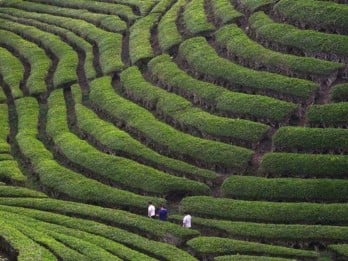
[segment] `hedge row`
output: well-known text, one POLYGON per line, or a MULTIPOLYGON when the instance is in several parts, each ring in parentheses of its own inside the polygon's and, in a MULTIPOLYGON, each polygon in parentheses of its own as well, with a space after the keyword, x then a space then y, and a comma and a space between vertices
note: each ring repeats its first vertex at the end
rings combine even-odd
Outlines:
POLYGON ((158 25, 158 35, 157 35, 160 48, 164 52, 168 51, 180 44, 182 41, 182 37, 179 31, 178 30, 176 23, 177 18, 181 9, 186 4, 186 0, 178 0, 162 17, 158 25))
POLYGON ((221 256, 214 258, 214 261, 255 261, 290 261, 293 259, 280 258, 276 257, 260 256, 241 255, 237 254, 238 255, 229 255, 221 256))
POLYGON ((0 197, 20 197, 39 198, 47 198, 47 196, 43 193, 37 191, 22 187, 15 186, 1 185, 0 186, 0 197))
POLYGON ((62 90, 53 91, 48 99, 47 127, 46 125, 48 135, 52 138, 59 151, 72 162, 92 171, 94 173, 106 178, 130 189, 140 190, 143 193, 149 192, 158 195, 167 195, 178 191, 185 193, 197 195, 202 194, 208 194, 209 188, 204 184, 200 183, 183 178, 169 175, 152 168, 122 157, 114 156, 103 153, 96 149, 85 141, 80 139, 75 135, 69 132, 67 121, 67 113, 62 90))
POLYGON ((296 48, 306 53, 310 53, 312 56, 316 54, 334 54, 343 57, 348 56, 348 36, 342 35, 327 34, 311 30, 302 30, 287 24, 276 23, 272 20, 263 12, 256 12, 249 19, 249 26, 255 33, 259 39, 262 39, 272 43, 276 43, 291 48, 296 48))
POLYGON ((240 8, 248 12, 249 13, 253 13, 256 11, 262 10, 274 5, 278 0, 233 0, 233 2, 235 5, 239 5, 240 8))
POLYGON ((3 79, 4 83, 6 83, 10 89, 11 95, 14 99, 16 99, 22 97, 23 95, 20 85, 23 78, 24 70, 24 68, 20 60, 13 55, 6 49, 0 47, 0 73, 3 79))
POLYGON ((5 1, 0 3, 0 6, 17 8, 31 12, 39 13, 43 14, 45 13, 59 16, 79 19, 84 20, 108 31, 115 32, 121 32, 126 31, 127 27, 126 23, 117 16, 112 15, 108 15, 90 12, 84 9, 77 9, 63 8, 56 6, 53 8, 48 5, 31 2, 21 1, 5 1))
POLYGON ((7 104, 0 104, 0 153, 10 153, 10 146, 7 142, 7 138, 10 132, 9 120, 8 113, 8 108, 7 104))
POLYGON ((103 74, 108 74, 112 72, 121 70, 124 67, 121 59, 122 45, 122 36, 116 33, 106 32, 87 22, 76 19, 62 17, 46 14, 41 14, 30 12, 17 11, 14 9, 4 9, 0 12, 7 12, 12 15, 33 19, 52 25, 58 26, 67 29, 67 30, 60 29, 56 27, 46 25, 47 30, 48 32, 57 33, 67 38, 76 45, 85 50, 86 55, 85 64, 85 71, 88 78, 95 78, 95 71, 93 67, 93 63, 94 55, 92 46, 83 40, 83 38, 92 43, 97 45, 99 52, 99 60, 101 68, 103 74), (81 37, 77 37, 70 32, 74 33, 81 37))
POLYGON ((348 198, 348 180, 320 179, 306 179, 284 178, 266 178, 250 176, 232 176, 225 180, 221 188, 224 196, 238 199, 255 200, 284 201, 300 201, 339 202, 345 202, 348 198))
POLYGON ((273 137, 274 146, 277 151, 298 152, 296 151, 305 152, 344 152, 348 151, 348 130, 344 129, 336 128, 318 128, 296 127, 281 127, 276 133, 273 137))
POLYGON ((212 31, 215 30, 215 26, 211 23, 209 22, 206 13, 205 15, 204 0, 193 0, 186 4, 185 6, 183 14, 183 20, 185 28, 190 34, 192 34, 207 33, 212 31))
POLYGON ((201 37, 195 37, 187 40, 180 45, 179 50, 179 54, 181 58, 186 60, 193 69, 198 72, 215 78, 216 79, 222 79, 234 85, 240 86, 243 88, 249 88, 255 91, 270 92, 274 93, 278 96, 284 96, 303 100, 307 99, 318 89, 318 85, 310 81, 285 76, 273 73, 252 70, 241 66, 219 56, 211 46, 207 42, 205 38, 201 37))
POLYGON ((34 13, 25 12, 10 8, 0 8, 0 13, 5 13, 9 14, 11 15, 1 14, 0 17, 6 18, 14 21, 28 25, 34 26, 41 30, 58 35, 58 36, 66 38, 71 44, 76 46, 83 51, 85 55, 84 64, 84 71, 88 79, 96 77, 96 72, 94 68, 93 61, 94 57, 92 45, 87 42, 70 31, 56 26, 40 22, 34 20, 40 20, 45 22, 51 21, 49 17, 47 21, 45 21, 45 18, 50 15, 38 15, 34 13), (16 17, 12 16, 15 15, 16 17))
POLYGON ((17 260, 23 260, 54 261, 58 259, 46 248, 42 246, 38 243, 28 237, 21 232, 14 226, 9 225, 7 221, 2 219, 0 222, 0 236, 6 240, 10 244, 14 251, 14 255, 17 260))
POLYGON ((27 180, 26 176, 24 176, 19 168, 18 163, 14 160, 4 160, 0 161, 0 180, 5 181, 9 181, 9 180, 13 182, 23 182, 27 180))
POLYGON ((214 18, 219 20, 220 21, 224 24, 226 23, 230 23, 238 21, 242 16, 243 18, 243 14, 237 11, 232 5, 230 1, 226 0, 214 0, 211 2, 211 6, 214 16, 214 18))
POLYGON ((72 48, 72 47, 63 42, 59 37, 52 34, 41 31, 34 27, 20 24, 3 19, 0 19, 0 28, 6 30, 11 31, 22 36, 27 39, 35 41, 38 44, 44 46, 45 49, 49 49, 58 59, 58 63, 53 77, 53 86, 57 87, 77 80, 76 70, 78 63, 78 59, 77 54, 72 48))
POLYGON ((137 105, 127 100, 116 94, 112 88, 110 77, 104 77, 95 80, 90 84, 91 88, 90 97, 91 102, 96 106, 126 124, 128 128, 135 130, 149 140, 168 149, 176 155, 185 156, 213 167, 217 165, 238 170, 243 170, 247 167, 248 163, 251 159, 252 153, 250 150, 240 148, 236 149, 231 145, 199 138, 180 132, 169 126, 157 120, 152 113, 137 105))
MULTIPOLYGON (((27 220, 34 219, 46 222, 44 223, 35 221, 31 221, 39 224, 48 228, 53 226, 46 223, 49 223, 62 226, 65 231, 71 230, 64 227, 74 229, 76 236, 85 234, 77 231, 82 231, 108 239, 117 242, 119 246, 111 250, 119 255, 122 259, 137 260, 149 260, 149 257, 131 249, 137 249, 138 251, 142 251, 156 257, 161 260, 197 260, 187 253, 169 244, 154 241, 129 232, 119 228, 106 225, 92 221, 76 218, 74 218, 52 213, 28 209, 0 206, 0 208, 4 211, 23 214, 20 216, 28 216, 27 220), (129 247, 121 246, 125 245, 129 247)), ((72 234, 72 231, 67 232, 72 234)), ((157 221, 152 220, 153 223, 157 221)))
POLYGON ((289 224, 293 223, 316 224, 331 224, 335 225, 344 224, 348 224, 348 205, 343 203, 322 204, 316 203, 286 203, 255 201, 246 201, 221 198, 216 198, 204 196, 185 197, 180 203, 181 211, 188 211, 193 215, 209 218, 219 218, 234 221, 247 221, 256 222, 279 223, 289 224))
POLYGON ((130 208, 145 209, 148 201, 152 201, 158 204, 164 203, 162 199, 150 197, 141 196, 105 185, 93 180, 87 178, 82 175, 60 166, 57 162, 53 160, 53 156, 40 141, 35 138, 38 133, 37 125, 39 110, 39 106, 34 98, 28 97, 16 100, 16 107, 18 115, 18 133, 16 136, 16 140, 19 146, 20 151, 26 158, 30 160, 34 173, 38 175, 41 184, 51 190, 70 197, 70 198, 92 203, 106 205, 117 205, 124 208, 130 208))
POLYGON ((256 66, 265 66, 273 71, 280 71, 290 75, 294 73, 305 75, 322 76, 328 77, 333 74, 337 73, 338 69, 342 69, 346 66, 343 64, 326 61, 310 57, 304 57, 280 53, 281 52, 276 52, 266 48, 250 39, 245 33, 244 31, 234 24, 222 27, 215 35, 216 42, 222 47, 227 49, 228 53, 256 66))
POLYGON ((334 252, 336 256, 336 259, 334 260, 347 260, 348 256, 348 244, 336 244, 334 245, 330 245, 329 244, 328 249, 334 252))
MULTIPOLYGON (((312 243, 319 242, 325 245, 336 242, 346 242, 348 238, 348 227, 342 226, 312 225, 284 224, 269 224, 245 222, 239 222, 193 217, 193 227, 204 230, 211 231, 216 234, 222 234, 228 237, 256 241, 260 241, 275 244, 279 243, 284 244, 301 243, 307 243, 308 246, 312 243)), ((169 218, 177 221, 181 221, 183 216, 176 215, 169 218)))
POLYGON ((161 13, 161 14, 165 13, 169 6, 172 4, 173 0, 160 0, 162 1, 158 1, 157 3, 150 12, 151 13, 161 13))
POLYGON ((348 174, 348 156, 344 155, 334 155, 312 154, 288 153, 266 153, 262 159, 261 163, 260 172, 267 176, 278 177, 316 177, 320 178, 324 177, 333 178, 346 178, 348 174))
POLYGON ((75 104, 75 109, 78 127, 85 133, 92 136, 97 141, 106 148, 109 148, 121 153, 125 153, 139 159, 144 159, 156 167, 162 167, 162 166, 170 172, 172 170, 176 173, 186 176, 192 179, 212 181, 217 177, 216 173, 209 170, 199 168, 181 161, 164 156, 149 148, 133 138, 126 132, 119 129, 110 123, 102 120, 92 111, 80 104, 75 104))
POLYGON ((101 2, 106 2, 110 3, 127 5, 131 6, 133 9, 137 9, 143 17, 144 16, 145 16, 158 1, 156 0, 147 0, 143 1, 133 0, 95 0, 101 2))
POLYGON ((250 130, 257 131, 259 135, 257 140, 261 140, 267 129, 264 125, 250 121, 238 119, 231 119, 213 115, 198 108, 193 106, 192 103, 177 95, 166 91, 153 85, 145 80, 137 67, 131 67, 120 74, 121 87, 123 92, 134 101, 141 103, 150 110, 154 110, 159 114, 178 125, 183 129, 193 130, 193 132, 198 132, 202 137, 210 136, 216 139, 227 138, 242 140, 249 140, 254 137, 246 137, 250 130))
POLYGON ((129 54, 132 65, 143 60, 147 60, 151 58, 155 55, 151 45, 151 32, 158 21, 160 14, 158 13, 154 13, 137 20, 129 29, 130 33, 129 40, 129 54))
POLYGON ((295 24, 303 26, 308 26, 313 28, 317 30, 320 29, 328 30, 330 32, 337 32, 343 34, 348 33, 348 6, 331 2, 326 1, 308 0, 304 2, 303 0, 281 0, 274 6, 274 10, 277 14, 284 18, 289 22, 295 24))
MULTIPOLYGON (((46 91, 46 86, 45 79, 51 64, 50 59, 46 55, 45 51, 33 43, 25 40, 19 36, 13 33, 4 30, 0 30, 0 43, 10 46, 26 59, 30 65, 30 74, 26 82, 26 86, 30 94, 38 94, 46 91)), ((4 97, 5 101, 6 99, 5 95, 4 97)))
POLYGON ((199 235, 198 231, 194 230, 188 230, 172 223, 168 222, 155 222, 147 217, 147 213, 145 208, 142 216, 117 209, 106 208, 92 205, 68 201, 58 200, 50 198, 11 198, 8 197, 4 198, 0 198, 0 204, 20 208, 27 208, 40 210, 46 212, 52 212, 64 215, 78 217, 91 220, 97 220, 102 223, 109 224, 133 231, 137 234, 143 235, 160 241, 164 241, 172 244, 179 245, 186 240, 199 235))
POLYGON ((317 260, 318 254, 314 251, 310 251, 294 249, 286 247, 270 245, 259 243, 216 237, 205 237, 197 237, 187 242, 187 245, 195 252, 197 256, 201 257, 210 256, 215 256, 227 254, 250 254, 271 256, 280 257, 300 258, 305 259, 317 260))
POLYGON ((331 96, 331 100, 334 102, 348 102, 348 84, 346 83, 342 84, 338 84, 332 87, 330 92, 331 96))
MULTIPOLYGON (((275 122, 284 120, 284 118, 289 116, 295 109, 296 105, 265 96, 244 94, 245 93, 232 92, 220 86, 210 83, 198 80, 190 76, 184 71, 180 69, 171 59, 169 55, 162 55, 154 58, 148 64, 148 68, 151 73, 153 78, 166 88, 187 98, 205 107, 212 108, 227 114, 238 117, 255 119, 257 120, 275 122)), ((266 131, 265 126, 259 128, 251 129, 247 132, 243 139, 251 142, 255 142, 259 140, 261 135, 266 131)))
POLYGON ((308 122, 311 126, 336 127, 347 126, 348 118, 348 102, 339 102, 339 103, 320 105, 311 105, 307 112, 307 118, 308 122))
POLYGON ((69 0, 30 0, 30 2, 42 3, 44 4, 67 8, 78 9, 82 10, 85 9, 89 11, 97 13, 108 14, 121 17, 122 19, 128 21, 126 22, 131 22, 138 18, 138 16, 134 14, 131 7, 125 5, 99 2, 92 1, 78 0, 71 1, 69 0))

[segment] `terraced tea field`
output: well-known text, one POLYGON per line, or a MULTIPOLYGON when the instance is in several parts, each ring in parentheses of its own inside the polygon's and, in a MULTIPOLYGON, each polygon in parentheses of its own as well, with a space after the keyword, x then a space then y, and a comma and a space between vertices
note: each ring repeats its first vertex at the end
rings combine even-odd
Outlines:
POLYGON ((167 260, 178 261, 201 260, 275 260, 348 260, 348 0, 39 0, 0 0, 0 259, 9 260, 167 260), (168 222, 147 218, 148 201, 157 206, 166 205, 169 211, 168 222), (186 212, 192 215, 192 229, 182 227, 182 218, 186 212))

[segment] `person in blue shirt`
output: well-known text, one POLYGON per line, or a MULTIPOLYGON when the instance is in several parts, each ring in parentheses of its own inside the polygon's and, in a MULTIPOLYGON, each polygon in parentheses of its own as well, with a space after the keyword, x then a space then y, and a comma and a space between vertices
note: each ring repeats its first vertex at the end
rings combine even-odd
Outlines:
POLYGON ((164 221, 168 220, 167 219, 168 212, 166 208, 163 206, 162 205, 158 213, 159 219, 159 220, 164 221))

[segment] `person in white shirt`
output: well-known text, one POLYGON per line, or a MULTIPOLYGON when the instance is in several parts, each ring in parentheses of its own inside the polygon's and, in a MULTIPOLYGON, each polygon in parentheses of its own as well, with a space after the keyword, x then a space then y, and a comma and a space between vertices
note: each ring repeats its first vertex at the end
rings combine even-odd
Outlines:
POLYGON ((187 228, 191 228, 191 222, 192 218, 190 214, 186 213, 184 214, 186 214, 183 219, 183 227, 187 228))
POLYGON ((153 202, 149 202, 148 205, 148 215, 150 218, 154 218, 156 217, 155 210, 155 206, 151 203, 153 202))

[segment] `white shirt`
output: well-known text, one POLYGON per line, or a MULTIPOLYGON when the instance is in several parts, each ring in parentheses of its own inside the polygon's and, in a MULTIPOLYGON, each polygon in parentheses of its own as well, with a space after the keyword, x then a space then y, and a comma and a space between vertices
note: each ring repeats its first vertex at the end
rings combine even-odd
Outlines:
POLYGON ((190 228, 191 228, 191 219, 192 219, 191 215, 187 214, 189 215, 185 215, 183 219, 183 227, 190 228))
POLYGON ((151 205, 148 206, 148 216, 151 217, 155 216, 155 206, 151 204, 151 205))

